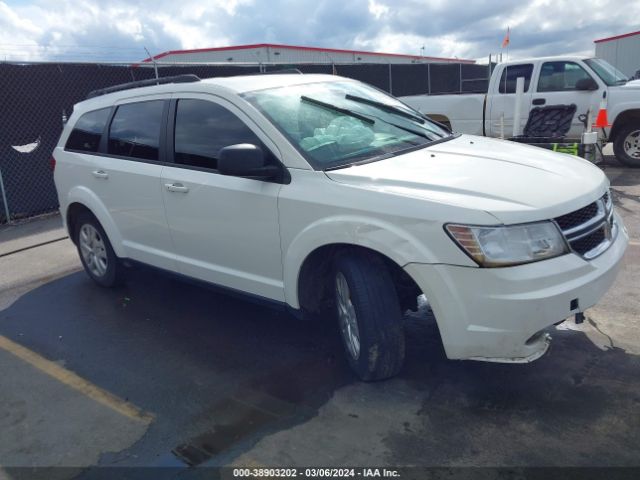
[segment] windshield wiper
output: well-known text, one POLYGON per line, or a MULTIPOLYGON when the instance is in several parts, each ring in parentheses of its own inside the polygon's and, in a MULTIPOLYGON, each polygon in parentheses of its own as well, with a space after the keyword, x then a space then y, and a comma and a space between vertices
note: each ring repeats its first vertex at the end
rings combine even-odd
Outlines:
POLYGON ((421 124, 425 123, 424 119, 418 116, 394 106, 373 100, 349 94, 345 94, 345 98, 352 101, 368 105, 373 106, 389 113, 395 114, 414 121, 421 124))
POLYGON ((301 100, 329 110, 341 113, 345 115, 353 117, 371 125, 375 124, 375 120, 363 115, 353 111, 312 98, 302 95, 301 100))
MULTIPOLYGON (((431 141, 435 140, 429 136, 426 132, 421 131, 392 122, 374 115, 373 117, 385 123, 394 127, 412 134, 426 139, 431 141)), ((431 132, 435 134, 433 135, 439 136, 435 132, 431 132)))
POLYGON ((434 140, 425 133, 418 130, 414 130, 414 129, 397 124, 393 122, 385 121, 387 120, 379 119, 386 123, 394 127, 402 130, 417 136, 419 136, 431 141, 433 141, 434 140))
MULTIPOLYGON (((359 97, 348 94, 344 98, 354 101, 367 104, 378 107, 382 110, 392 111, 400 116, 414 120, 424 125, 425 121, 412 114, 405 112, 390 105, 359 97)), ((379 117, 374 115, 371 116, 387 124, 417 136, 433 141, 433 139, 425 132, 401 125, 379 117)), ((435 132, 431 132, 436 136, 441 138, 443 137, 435 132)))

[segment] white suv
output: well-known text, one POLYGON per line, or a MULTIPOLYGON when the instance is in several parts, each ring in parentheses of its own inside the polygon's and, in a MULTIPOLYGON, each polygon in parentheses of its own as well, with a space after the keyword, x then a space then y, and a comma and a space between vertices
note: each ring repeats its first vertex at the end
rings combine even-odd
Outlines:
POLYGON ((349 363, 364 381, 390 377, 400 370, 404 358, 403 310, 416 308, 416 297, 425 294, 434 313, 447 358, 524 363, 540 357, 549 347, 547 328, 594 305, 612 284, 628 241, 627 233, 613 207, 605 174, 585 160, 520 144, 451 133, 393 97, 360 82, 336 76, 279 74, 201 80, 189 77, 170 78, 155 86, 127 85, 110 88, 77 105, 54 152, 56 181, 62 216, 88 275, 101 285, 113 286, 121 276, 125 258, 279 303, 294 312, 321 314, 319 318, 337 317, 349 363))

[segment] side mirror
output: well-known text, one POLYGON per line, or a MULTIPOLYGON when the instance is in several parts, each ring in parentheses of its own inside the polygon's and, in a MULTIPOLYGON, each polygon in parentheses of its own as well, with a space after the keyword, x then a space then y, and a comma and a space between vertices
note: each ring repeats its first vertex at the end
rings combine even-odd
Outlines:
POLYGON ((264 153, 260 147, 252 144, 236 144, 225 147, 221 149, 218 156, 217 168, 220 174, 244 177, 269 178, 273 177, 279 173, 279 169, 275 166, 271 165, 266 165, 266 159, 264 153))
POLYGON ((582 78, 577 81, 575 85, 576 90, 585 91, 589 91, 598 90, 598 86, 596 82, 592 78, 588 77, 589 78, 582 78))

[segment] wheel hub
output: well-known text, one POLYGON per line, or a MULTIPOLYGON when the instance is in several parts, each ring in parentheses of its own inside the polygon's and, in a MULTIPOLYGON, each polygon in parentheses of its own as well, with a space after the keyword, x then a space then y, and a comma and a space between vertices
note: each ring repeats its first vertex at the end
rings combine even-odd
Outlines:
POLYGON ((350 355, 356 360, 360 357, 360 342, 359 331, 355 309, 351 300, 349 287, 345 277, 340 271, 336 276, 336 301, 341 332, 350 355))
POLYGON ((640 130, 636 130, 629 133, 625 139, 623 143, 624 150, 627 155, 633 158, 640 159, 640 130))
POLYGON ((90 224, 85 224, 80 228, 79 241, 79 245, 82 257, 88 270, 96 277, 101 277, 105 275, 108 267, 108 260, 105 245, 102 237, 96 228, 90 224))

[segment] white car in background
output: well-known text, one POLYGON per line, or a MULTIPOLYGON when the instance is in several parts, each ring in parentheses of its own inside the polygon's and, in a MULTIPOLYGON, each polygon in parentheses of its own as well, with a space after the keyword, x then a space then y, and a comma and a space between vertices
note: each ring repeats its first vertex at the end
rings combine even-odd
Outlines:
POLYGON ((527 363, 541 356, 548 348, 547 328, 594 305, 613 282, 629 238, 614 209, 605 174, 585 160, 517 144, 448 132, 392 97, 359 82, 337 76, 280 74, 199 80, 185 77, 163 79, 160 85, 131 84, 107 89, 76 105, 55 150, 55 178, 62 216, 88 275, 102 286, 113 286, 123 276, 123 261, 136 261, 274 302, 298 314, 319 314, 324 322, 336 317, 351 367, 364 380, 382 379, 398 373, 404 360, 403 311, 416 308, 416 297, 425 294, 435 314, 444 349, 448 358, 527 363))
POLYGON ((509 138, 513 133, 517 78, 524 77, 524 93, 522 99, 520 125, 524 128, 532 108, 556 105, 576 104, 576 110, 567 137, 579 140, 586 126, 580 117, 590 111, 594 123, 604 95, 611 127, 604 130, 606 140, 613 143, 615 157, 626 166, 640 167, 640 81, 630 81, 626 76, 602 59, 571 56, 561 56, 509 61, 496 66, 490 78, 487 94, 421 95, 400 97, 407 104, 458 132, 497 137, 504 133, 509 138))

